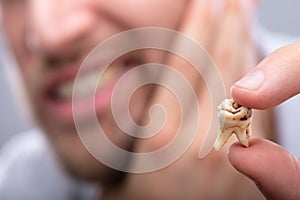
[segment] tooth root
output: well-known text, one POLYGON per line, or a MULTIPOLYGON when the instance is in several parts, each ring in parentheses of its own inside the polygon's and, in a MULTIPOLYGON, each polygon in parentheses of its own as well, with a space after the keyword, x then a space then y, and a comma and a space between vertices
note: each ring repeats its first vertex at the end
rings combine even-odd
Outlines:
POLYGON ((245 147, 249 147, 249 142, 248 137, 246 131, 247 133, 246 129, 242 131, 241 130, 235 133, 237 138, 241 144, 245 146, 245 147))
POLYGON ((216 140, 216 141, 214 145, 214 149, 217 151, 219 151, 224 145, 228 140, 230 137, 232 133, 232 131, 228 130, 222 131, 220 128, 219 132, 218 137, 216 140))
POLYGON ((246 135, 248 140, 249 140, 252 134, 252 132, 250 127, 249 125, 246 129, 246 135))

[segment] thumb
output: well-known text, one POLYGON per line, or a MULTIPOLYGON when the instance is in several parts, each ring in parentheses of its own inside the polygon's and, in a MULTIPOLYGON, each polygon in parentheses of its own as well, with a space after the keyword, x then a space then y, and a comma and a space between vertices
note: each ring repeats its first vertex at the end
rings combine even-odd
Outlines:
POLYGON ((239 171, 253 180, 267 199, 287 199, 291 200, 296 199, 300 199, 300 163, 298 159, 282 147, 270 141, 262 139, 252 139, 249 148, 243 148, 240 144, 236 143, 229 148, 228 157, 231 164, 239 171))
POLYGON ((300 42, 298 42, 282 48, 276 51, 267 57, 253 69, 253 71, 249 73, 240 80, 233 85, 231 89, 231 93, 233 97, 238 103, 247 107, 262 109, 266 109, 277 105, 300 92, 300 42))

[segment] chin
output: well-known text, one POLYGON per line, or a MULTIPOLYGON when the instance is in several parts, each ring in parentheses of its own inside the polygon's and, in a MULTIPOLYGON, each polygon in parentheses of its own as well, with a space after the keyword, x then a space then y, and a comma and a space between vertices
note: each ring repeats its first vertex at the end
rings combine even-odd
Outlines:
MULTIPOLYGON (((125 176, 125 173, 118 171, 107 166, 101 162, 96 159, 87 149, 83 144, 73 124, 68 126, 64 125, 59 125, 53 118, 51 121, 49 115, 40 115, 40 122, 43 126, 41 127, 45 132, 56 155, 59 161, 66 172, 66 173, 79 180, 100 183, 101 185, 112 184, 121 184, 125 176)), ((111 117, 107 117, 108 113, 104 113, 101 119, 105 119, 103 122, 108 133, 108 137, 117 145, 126 149, 131 148, 132 142, 128 137, 121 136, 115 125, 111 119, 111 117)), ((91 127, 89 126, 85 134, 90 134, 93 132, 91 127)), ((101 142, 98 144, 101 145, 101 142)))
POLYGON ((120 184, 124 177, 124 173, 113 169, 105 165, 93 157, 86 149, 83 145, 80 140, 77 136, 72 138, 66 138, 69 140, 67 141, 61 138, 60 142, 54 143, 53 145, 54 149, 59 161, 67 173, 76 179, 84 181, 93 182, 98 183, 102 185, 113 184, 120 184))

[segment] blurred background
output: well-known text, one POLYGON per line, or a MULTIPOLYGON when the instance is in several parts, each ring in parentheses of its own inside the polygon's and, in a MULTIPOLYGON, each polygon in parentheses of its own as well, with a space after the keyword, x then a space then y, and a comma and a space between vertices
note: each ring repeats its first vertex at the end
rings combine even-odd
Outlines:
MULTIPOLYGON (((259 10, 259 23, 268 30, 274 32, 291 35, 300 38, 300 11, 299 13, 300 4, 300 0, 262 0, 259 10)), ((1 61, 0 62, 0 146, 12 136, 18 133, 29 129, 30 125, 23 118, 16 107, 14 102, 15 102, 9 89, 9 85, 6 79, 1 61)), ((295 112, 295 107, 300 109, 300 98, 297 97, 284 104, 279 107, 278 112, 280 119, 285 121, 279 127, 279 132, 282 134, 280 138, 282 142, 282 144, 299 157, 300 157, 300 149, 299 145, 300 137, 300 128, 297 124, 296 119, 300 119, 300 113, 295 112)), ((3 46, 0 44, 0 53, 3 53, 3 46)))

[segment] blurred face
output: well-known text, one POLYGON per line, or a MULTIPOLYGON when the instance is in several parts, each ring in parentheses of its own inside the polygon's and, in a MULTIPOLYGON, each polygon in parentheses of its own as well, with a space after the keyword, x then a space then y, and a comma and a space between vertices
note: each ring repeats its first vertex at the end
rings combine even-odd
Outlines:
MULTIPOLYGON (((2 22, 6 36, 19 64, 35 119, 45 132, 50 140, 59 158, 68 171, 79 177, 102 180, 114 173, 96 160, 90 155, 79 140, 74 124, 72 114, 72 89, 75 77, 82 61, 95 46, 112 35, 131 28, 152 26, 176 29, 184 8, 186 1, 178 0, 174 4, 174 0, 78 0, 1 0, 3 21, 2 22)), ((114 124, 109 104, 112 91, 108 89, 115 83, 109 76, 102 86, 98 89, 95 101, 100 102, 96 109, 99 121, 112 141, 123 148, 131 148, 132 141, 119 131, 114 124)), ((156 61, 161 62, 162 54, 139 52, 123 56, 115 62, 111 68, 118 67, 114 72, 118 77, 129 68, 137 64, 156 61)), ((136 94, 133 100, 133 114, 145 103, 144 94, 147 90, 147 87, 136 94)), ((92 77, 93 70, 89 70, 81 81, 85 82, 92 77)), ((93 97, 82 95, 82 100, 93 97)), ((89 112, 83 115, 88 117, 89 112)), ((84 88, 88 90, 89 84, 84 88)), ((86 128, 87 135, 90 130, 86 128)))

